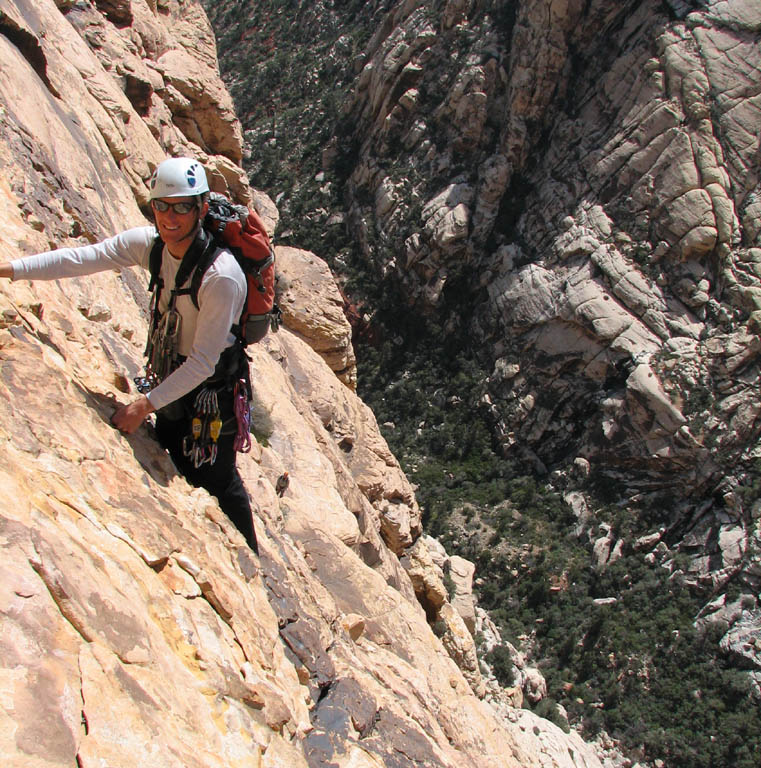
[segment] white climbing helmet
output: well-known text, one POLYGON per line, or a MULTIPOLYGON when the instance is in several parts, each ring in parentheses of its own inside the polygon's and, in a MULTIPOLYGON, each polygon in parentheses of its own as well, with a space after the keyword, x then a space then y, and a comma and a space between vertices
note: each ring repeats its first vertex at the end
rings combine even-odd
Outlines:
POLYGON ((195 196, 209 192, 208 182, 203 166, 194 158, 181 157, 167 159, 160 164, 150 179, 149 186, 151 199, 195 196))

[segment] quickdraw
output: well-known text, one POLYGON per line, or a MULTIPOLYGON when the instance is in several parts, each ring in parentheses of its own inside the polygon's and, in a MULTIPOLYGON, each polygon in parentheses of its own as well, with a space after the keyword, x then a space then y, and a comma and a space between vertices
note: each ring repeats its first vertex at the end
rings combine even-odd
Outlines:
POLYGON ((177 367, 179 356, 179 342, 182 323, 182 317, 174 307, 174 294, 170 306, 160 317, 148 339, 145 354, 148 359, 145 376, 135 378, 135 383, 139 392, 145 394, 155 387, 177 367))
POLYGON ((217 391, 211 388, 203 388, 199 392, 195 400, 194 406, 195 414, 191 422, 191 434, 184 437, 183 442, 183 453, 197 469, 205 463, 214 464, 217 457, 217 443, 223 424, 218 404, 217 391))

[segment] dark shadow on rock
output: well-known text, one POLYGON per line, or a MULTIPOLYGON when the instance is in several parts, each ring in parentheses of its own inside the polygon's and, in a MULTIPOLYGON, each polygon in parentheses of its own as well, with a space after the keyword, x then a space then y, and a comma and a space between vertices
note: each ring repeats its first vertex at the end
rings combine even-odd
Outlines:
POLYGON ((265 552, 261 552, 260 559, 262 576, 268 595, 268 600, 278 619, 279 630, 286 656, 298 667, 304 667, 309 674, 308 686, 313 699, 317 701, 336 678, 336 670, 316 628, 316 618, 307 614, 297 593, 290 585, 287 571, 279 562, 268 556, 265 552))

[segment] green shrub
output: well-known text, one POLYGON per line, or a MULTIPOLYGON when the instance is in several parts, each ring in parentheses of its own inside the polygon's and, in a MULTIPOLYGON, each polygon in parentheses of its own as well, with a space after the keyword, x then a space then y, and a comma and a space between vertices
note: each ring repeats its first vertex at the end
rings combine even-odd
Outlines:
POLYGON ((561 714, 558 708, 558 704, 554 699, 546 697, 539 702, 533 710, 536 715, 552 722, 559 727, 566 733, 570 733, 570 727, 568 722, 561 714))
POLYGON ((485 659, 489 665, 495 677, 503 687, 510 687, 514 685, 515 679, 515 669, 509 649, 503 645, 496 645, 486 654, 485 659))

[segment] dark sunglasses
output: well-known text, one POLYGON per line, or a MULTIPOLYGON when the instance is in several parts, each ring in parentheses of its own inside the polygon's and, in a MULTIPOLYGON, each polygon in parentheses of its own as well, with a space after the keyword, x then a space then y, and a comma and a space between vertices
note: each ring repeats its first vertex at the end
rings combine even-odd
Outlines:
POLYGON ((185 215, 198 208, 196 202, 185 202, 169 203, 159 199, 153 199, 151 202, 152 207, 159 212, 165 212, 171 208, 176 213, 180 215, 185 215))

